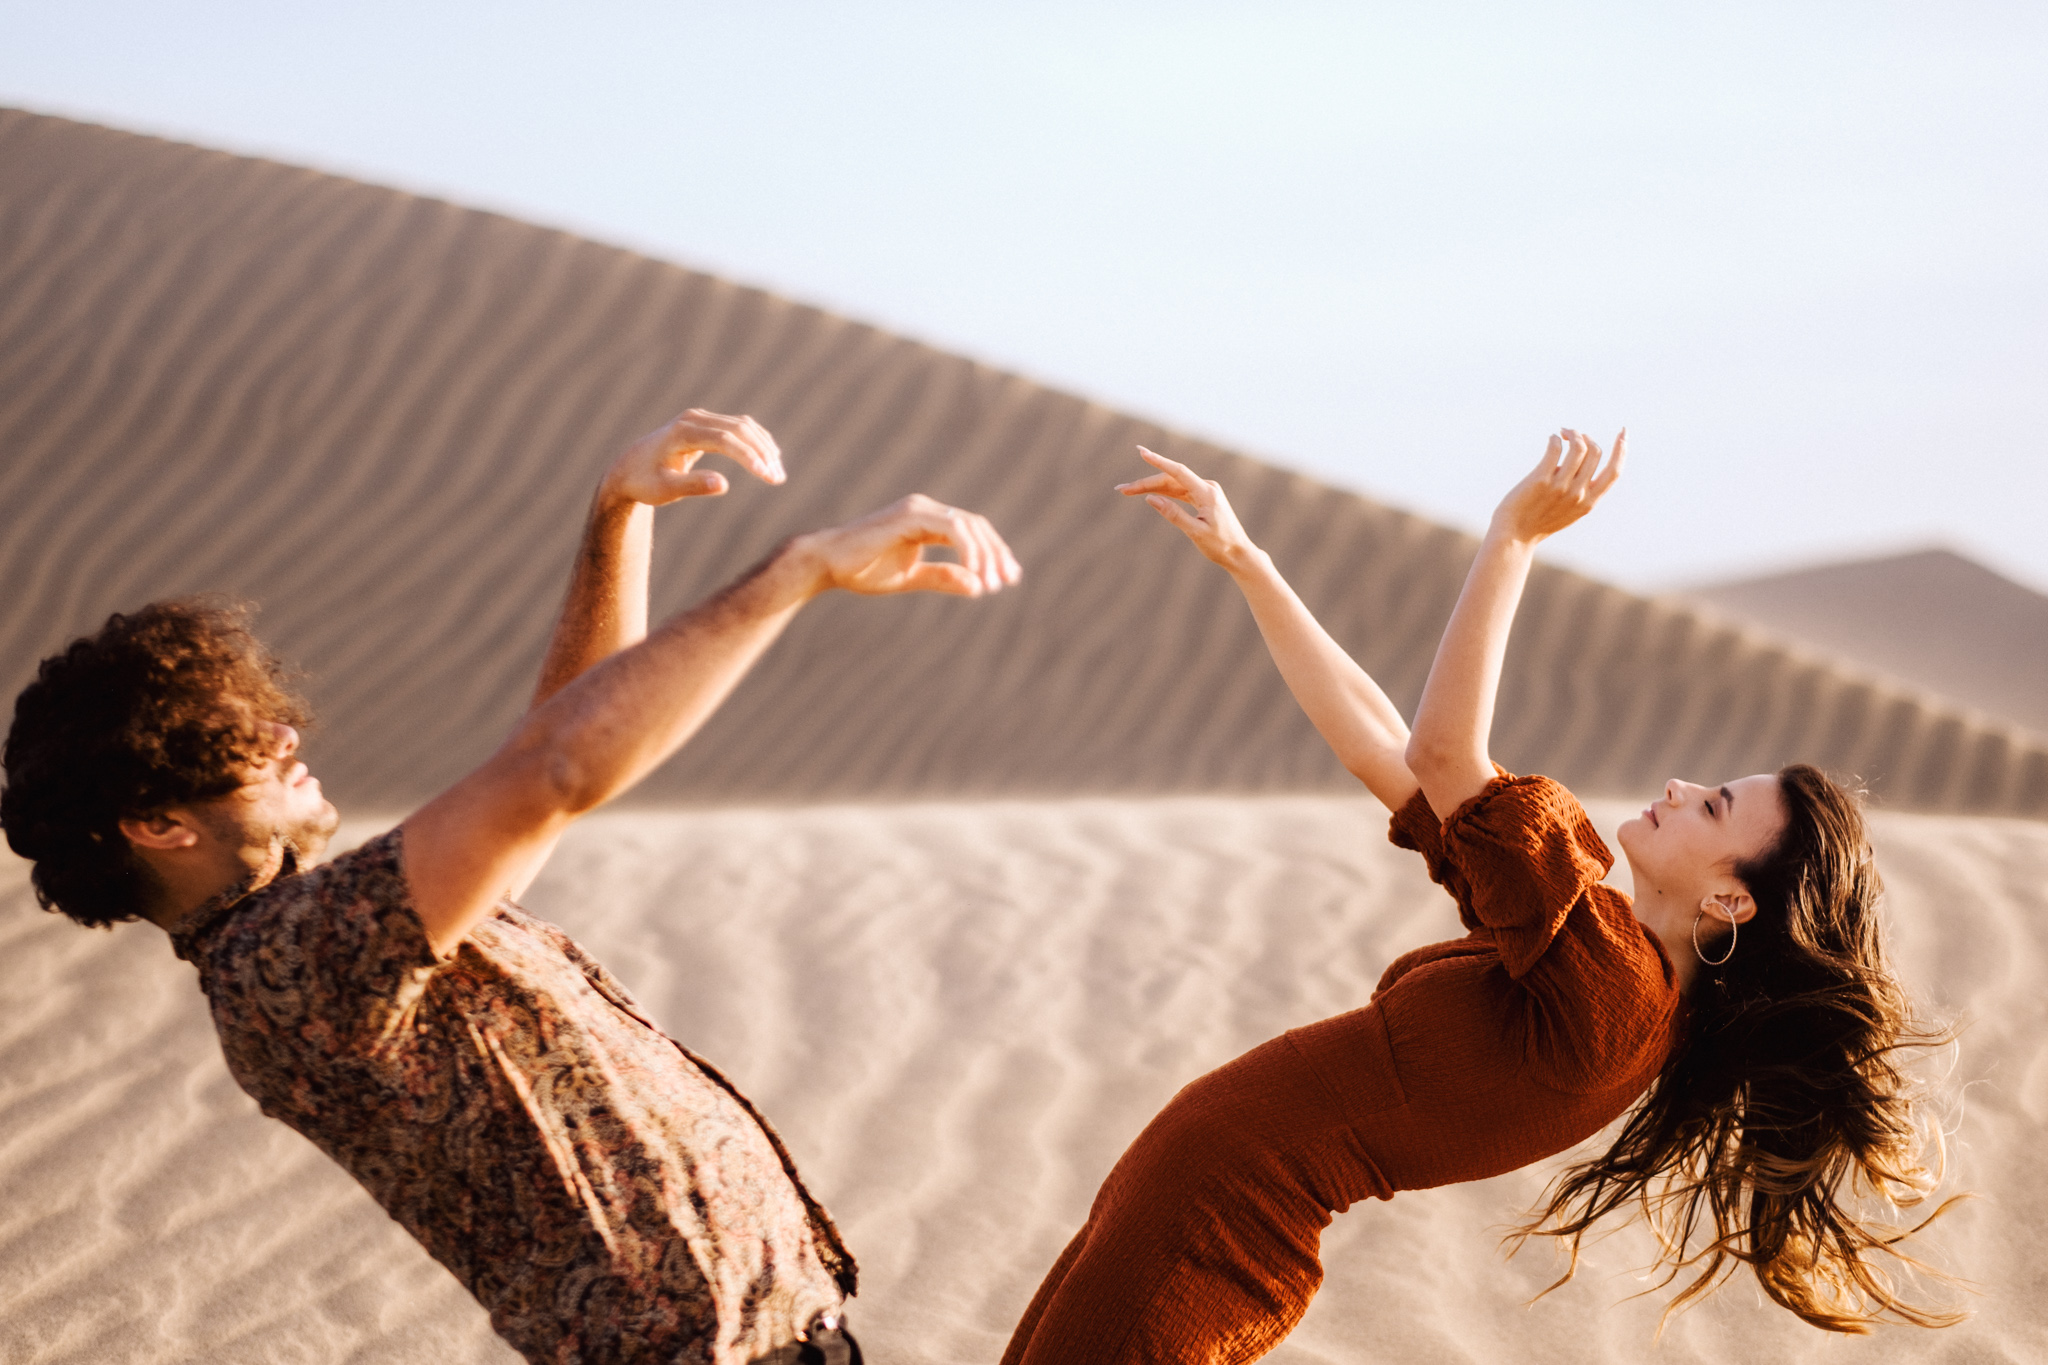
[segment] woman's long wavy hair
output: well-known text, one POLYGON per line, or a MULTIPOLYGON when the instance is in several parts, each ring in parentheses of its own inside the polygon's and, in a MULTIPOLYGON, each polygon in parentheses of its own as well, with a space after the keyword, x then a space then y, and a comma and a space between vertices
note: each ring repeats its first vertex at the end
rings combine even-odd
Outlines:
POLYGON ((1538 1234, 1568 1241, 1572 1261, 1558 1285, 1572 1278, 1583 1237, 1598 1220, 1633 1203, 1644 1213, 1661 1245, 1662 1289, 1692 1266, 1699 1270, 1666 1311, 1679 1311, 1748 1263, 1766 1294, 1810 1324, 1835 1332, 1862 1333, 1881 1320, 1945 1327, 1963 1316, 1904 1300, 1890 1270, 1920 1267, 1896 1245, 1956 1202, 1953 1198, 1916 1223, 1866 1220, 1844 1206, 1845 1200, 1877 1201, 1894 1211, 1923 1203, 1940 1180, 1940 1130, 1925 1124, 1901 1061, 1901 1050, 1943 1044, 1950 1035, 1920 1027, 1887 965, 1877 913, 1881 890, 1857 800, 1815 767, 1794 764, 1778 773, 1787 821, 1773 848, 1735 869, 1757 905, 1725 965, 1703 967, 1691 993, 1689 1040, 1627 1117, 1605 1154, 1567 1169, 1548 1190, 1542 1214, 1510 1235, 1514 1245, 1538 1234), (1712 1239, 1689 1251, 1709 1224, 1712 1239))

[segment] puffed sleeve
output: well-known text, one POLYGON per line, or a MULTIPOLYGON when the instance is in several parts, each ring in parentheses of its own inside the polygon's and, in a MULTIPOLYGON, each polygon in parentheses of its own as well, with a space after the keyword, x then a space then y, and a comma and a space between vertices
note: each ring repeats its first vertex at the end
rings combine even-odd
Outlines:
POLYGON ((1394 844, 1421 852, 1431 876, 1455 898, 1465 927, 1489 932, 1511 977, 1521 978, 1547 950, 1571 910, 1604 878, 1614 859, 1581 806, 1566 788, 1545 776, 1516 777, 1501 771, 1485 788, 1440 824, 1419 791, 1393 820, 1388 836, 1394 844))

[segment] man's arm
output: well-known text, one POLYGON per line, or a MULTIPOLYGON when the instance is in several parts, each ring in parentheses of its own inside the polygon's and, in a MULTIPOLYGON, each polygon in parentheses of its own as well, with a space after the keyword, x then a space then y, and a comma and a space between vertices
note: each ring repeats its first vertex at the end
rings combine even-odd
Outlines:
POLYGON ((1021 568, 986 519, 915 495, 851 524, 794 538, 742 579, 569 681, 528 713, 502 748, 480 768, 415 813, 404 824, 406 876, 434 952, 445 957, 573 819, 632 786, 691 737, 808 600, 833 587, 870 595, 930 590, 975 597, 1019 580, 1021 568), (950 545, 961 558, 958 564, 922 560, 924 545, 950 545))
POLYGON ((544 659, 532 704, 538 706, 593 665, 646 638, 653 509, 685 498, 723 495, 728 485, 722 474, 693 468, 705 454, 722 453, 770 485, 785 482, 779 449, 769 433, 752 419, 690 409, 632 444, 613 462, 594 496, 564 604, 544 659))
MULTIPOLYGON (((768 483, 779 484, 786 478, 775 441, 751 416, 734 417, 692 408, 631 444, 614 461, 594 494, 566 596, 544 657, 531 707, 540 705, 594 665, 646 638, 654 508, 687 498, 723 495, 729 485, 721 474, 693 468, 706 454, 723 454, 768 483)), ((552 839, 539 846, 509 880, 505 894, 517 899, 538 875, 554 848, 552 839)))

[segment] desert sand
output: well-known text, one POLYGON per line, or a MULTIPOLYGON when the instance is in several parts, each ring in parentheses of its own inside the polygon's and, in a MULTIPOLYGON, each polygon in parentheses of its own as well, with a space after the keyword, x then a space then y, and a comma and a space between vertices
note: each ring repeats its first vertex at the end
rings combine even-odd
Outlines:
MULTIPOLYGON (((524 703, 592 479, 615 445, 688 403, 755 413, 782 439, 793 481, 664 514, 655 605, 680 605, 795 531, 918 489, 989 512, 1028 565, 1027 583, 989 603, 826 601, 805 616, 696 742, 621 808, 579 825, 528 899, 607 960, 674 1033, 727 1068, 777 1122, 866 1267, 854 1321, 879 1362, 988 1362, 1123 1145, 1179 1085, 1279 1030, 1358 1005, 1399 950, 1453 933, 1455 914, 1297 714, 1229 586, 1169 529, 1110 494, 1140 440, 1212 473, 1337 635, 1411 705, 1472 547, 1456 532, 1025 380, 762 292, 531 225, 307 171, 25 113, 0 111, 0 582, 0 685, 10 697, 40 657, 117 609, 179 591, 246 594, 326 718, 308 754, 363 838, 487 754, 524 703)), ((1927 1240, 1931 1256, 1980 1286, 1969 1325, 1840 1344, 1801 1326, 1739 1283, 1654 1341, 1657 1304, 1624 1302, 1650 1253, 1639 1228, 1600 1244, 1580 1282, 1528 1308, 1554 1267, 1541 1250, 1503 1263, 1495 1243, 1558 1165, 1352 1210, 1327 1238, 1327 1289, 1276 1361, 2027 1360, 2048 1357, 2048 1182, 2033 1159, 2048 1124, 2048 824, 2048 755, 2039 736, 1969 701, 1848 666, 1825 649, 1543 567, 1512 648, 1495 752, 1598 798, 1808 758, 1871 782, 1901 970, 1935 1010, 1969 1024, 1960 1046, 1925 1063, 1952 1134, 1950 1188, 1984 1194, 1927 1240)), ((227 1076, 191 972, 147 925, 91 934, 35 909, 22 865, 0 855, 0 1350, 5 1362, 507 1361, 473 1302, 309 1143, 260 1117, 227 1076)), ((1632 807, 1594 802, 1605 828, 1632 807)))
MULTIPOLYGON (((1384 843, 1385 814, 1368 798, 1276 796, 832 806, 603 814, 576 828, 529 899, 610 962, 667 1027, 724 1066, 771 1114, 864 1263, 853 1321, 878 1362, 989 1362, 1122 1147, 1181 1083, 1280 1030, 1356 1005, 1399 950, 1452 933, 1456 912, 1411 855, 1384 843)), ((37 1365, 210 1361, 504 1362, 514 1359, 456 1283, 311 1145, 260 1115, 227 1075, 189 969, 148 925, 92 934, 33 910, 16 863, 0 871, 0 1007, 6 1041, 0 1084, 0 1359, 37 1365)), ((1555 1265, 1543 1248, 1503 1261, 1497 1230, 1532 1201, 1556 1161, 1508 1177, 1354 1207, 1326 1236, 1326 1288, 1274 1362, 2029 1361, 2048 1357, 2047 1180, 2037 1159, 2048 1107, 2048 829, 2036 822, 1886 815, 1876 829, 1899 965, 1924 1000, 1969 1025, 1960 1047, 1924 1067, 1950 1105, 1951 1188, 1982 1194, 1927 1237, 1928 1255, 1979 1284, 1971 1322, 1937 1334, 1896 1327, 1864 1341, 1834 1341, 1767 1306, 1740 1280, 1655 1339, 1657 1300, 1626 1301, 1651 1253, 1639 1226, 1599 1244, 1577 1282, 1530 1307, 1555 1265)), ((1607 830, 1628 811, 1604 805, 1594 814, 1607 830)))

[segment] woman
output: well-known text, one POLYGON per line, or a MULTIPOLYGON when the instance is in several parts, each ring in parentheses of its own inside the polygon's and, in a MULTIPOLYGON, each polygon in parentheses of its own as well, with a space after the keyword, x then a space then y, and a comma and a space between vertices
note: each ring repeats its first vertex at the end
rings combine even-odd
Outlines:
POLYGON ((1746 1261, 1773 1299, 1819 1327, 1851 1333, 1884 1316, 1932 1326, 1953 1320, 1898 1299, 1871 1258, 1901 1234, 1860 1224, 1837 1203, 1854 1180, 1910 1204, 1931 1186, 1893 1050, 1918 1041, 1882 955, 1875 909, 1878 890, 1856 802, 1815 769, 1801 765, 1708 788, 1677 780, 1619 834, 1637 889, 1634 902, 1600 883, 1613 860, 1572 795, 1546 777, 1510 777, 1489 760, 1487 739, 1508 634, 1537 543, 1587 514, 1621 472, 1625 432, 1606 461, 1593 441, 1566 430, 1498 507, 1443 637, 1411 733, 1385 694, 1322 629, 1241 528, 1219 486, 1147 450, 1157 473, 1118 489, 1145 500, 1236 580, 1291 691, 1347 767, 1394 812, 1391 840, 1418 851, 1459 905, 1467 937, 1410 952, 1389 966, 1367 1007, 1278 1037, 1183 1089, 1126 1151, 1018 1325, 1004 1365, 1251 1361, 1274 1347, 1299 1319, 1320 1282, 1319 1235, 1333 1215, 1361 1198, 1497 1175, 1569 1149, 1636 1106, 1608 1153, 1561 1176, 1534 1231, 1577 1241, 1598 1217, 1639 1200, 1667 1234, 1669 1272, 1701 1263, 1680 1304, 1746 1261), (1711 1222, 1712 1241, 1687 1253, 1689 1234, 1711 1222))

